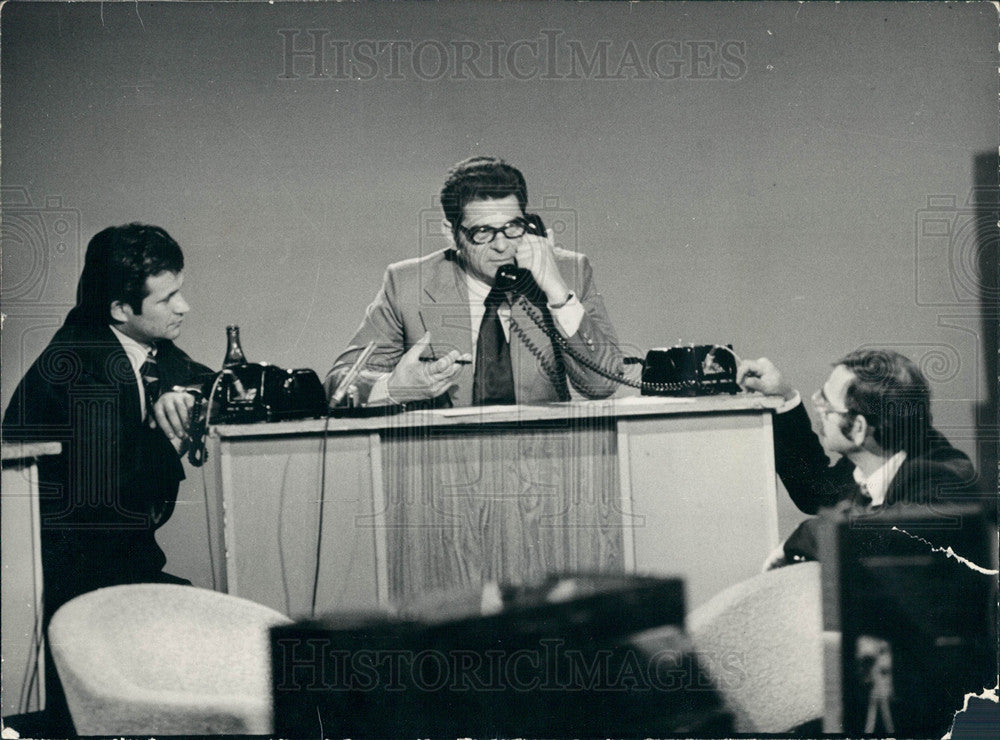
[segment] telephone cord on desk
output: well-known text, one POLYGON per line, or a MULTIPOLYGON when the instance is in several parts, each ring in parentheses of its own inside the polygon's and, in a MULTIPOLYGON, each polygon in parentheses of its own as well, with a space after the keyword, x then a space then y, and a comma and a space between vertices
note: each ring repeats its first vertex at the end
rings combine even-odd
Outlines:
MULTIPOLYGON (((599 375, 611 381, 637 389, 658 392, 676 392, 697 387, 697 380, 685 381, 680 381, 676 383, 649 383, 631 380, 623 375, 610 372, 589 358, 580 354, 569 344, 568 340, 553 329, 548 328, 532 304, 521 296, 517 296, 527 314, 553 341, 559 348, 580 364, 599 375)), ((523 330, 518 329, 518 334, 524 339, 523 330)), ((535 354, 541 364, 542 358, 535 354)), ((512 317, 511 322, 512 328, 515 324, 512 317)), ((529 344, 529 349, 534 346, 529 344)), ((533 355, 536 349, 532 349, 533 355)))

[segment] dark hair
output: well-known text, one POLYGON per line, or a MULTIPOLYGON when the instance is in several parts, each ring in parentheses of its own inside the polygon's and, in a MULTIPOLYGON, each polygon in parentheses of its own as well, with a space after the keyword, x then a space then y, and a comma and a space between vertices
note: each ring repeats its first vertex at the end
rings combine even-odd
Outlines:
POLYGON ((863 415, 872 428, 873 439, 884 451, 894 453, 903 450, 914 452, 925 439, 931 424, 930 391, 927 379, 917 365, 905 356, 890 350, 855 350, 837 362, 852 371, 855 376, 846 389, 845 405, 852 413, 863 415))
POLYGON ((178 272, 183 269, 184 261, 180 247, 163 228, 137 223, 107 228, 96 234, 88 244, 83 271, 78 284, 77 304, 66 321, 107 325, 115 323, 110 314, 111 303, 118 301, 128 304, 136 314, 141 314, 142 303, 148 292, 146 286, 146 279, 165 271, 178 272))
POLYGON ((464 160, 452 166, 448 172, 448 176, 440 194, 441 202, 445 217, 452 224, 453 233, 457 233, 457 229, 461 225, 462 211, 466 204, 476 199, 501 199, 513 194, 517 197, 521 211, 525 211, 527 200, 527 187, 522 173, 499 158, 490 156, 476 156, 464 160))

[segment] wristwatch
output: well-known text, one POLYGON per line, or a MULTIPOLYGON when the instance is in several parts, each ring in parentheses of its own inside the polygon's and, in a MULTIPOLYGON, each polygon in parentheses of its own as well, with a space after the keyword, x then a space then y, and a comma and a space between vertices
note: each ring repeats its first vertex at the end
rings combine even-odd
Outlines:
POLYGON ((570 290, 564 300, 558 304, 552 303, 548 304, 550 309, 558 309, 563 307, 567 305, 576 295, 570 290))

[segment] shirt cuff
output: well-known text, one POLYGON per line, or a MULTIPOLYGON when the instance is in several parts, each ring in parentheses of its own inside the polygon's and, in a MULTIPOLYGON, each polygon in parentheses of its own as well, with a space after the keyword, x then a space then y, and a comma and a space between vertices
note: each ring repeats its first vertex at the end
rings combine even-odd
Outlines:
POLYGON ((368 396, 366 406, 376 406, 387 405, 393 402, 389 393, 388 384, 388 380, 391 374, 389 373, 384 373, 379 378, 372 386, 368 396))
POLYGON ((801 397, 798 391, 795 391, 793 397, 785 401, 782 405, 775 409, 775 414, 781 414, 790 411, 802 403, 801 397))
POLYGON ((566 337, 572 337, 578 330, 585 314, 585 309, 574 293, 570 293, 570 298, 562 305, 555 309, 550 303, 548 307, 555 320, 558 327, 566 337))

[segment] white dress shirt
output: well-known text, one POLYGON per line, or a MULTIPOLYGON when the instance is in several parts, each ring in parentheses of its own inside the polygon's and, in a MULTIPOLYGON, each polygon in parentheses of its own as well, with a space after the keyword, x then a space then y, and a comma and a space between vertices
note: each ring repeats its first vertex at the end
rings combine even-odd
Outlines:
POLYGON ((140 370, 151 350, 155 354, 155 349, 145 345, 127 336, 111 325, 111 330, 121 344, 133 370, 137 382, 142 418, 146 419, 146 397, 144 383, 140 370))
MULTIPOLYGON (((490 286, 467 273, 465 277, 469 296, 469 305, 473 356, 478 342, 479 329, 485 312, 485 300, 491 290, 490 286)), ((565 337, 571 337, 577 332, 586 311, 574 293, 570 293, 570 299, 556 309, 549 303, 548 307, 557 325, 565 337)), ((510 306, 505 300, 499 306, 497 311, 506 339, 510 342, 510 306)))
POLYGON ((856 467, 853 472, 855 480, 867 493, 871 500, 871 507, 881 506, 884 502, 888 487, 907 457, 906 450, 901 450, 885 461, 886 462, 870 475, 866 477, 862 471, 856 467))

